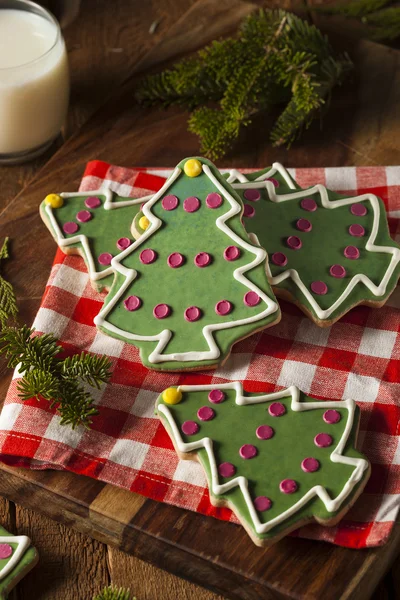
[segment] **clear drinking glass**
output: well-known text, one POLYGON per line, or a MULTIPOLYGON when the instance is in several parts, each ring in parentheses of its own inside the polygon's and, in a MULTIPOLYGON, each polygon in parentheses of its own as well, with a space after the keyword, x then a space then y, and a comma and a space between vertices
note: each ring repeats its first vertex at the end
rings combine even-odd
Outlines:
POLYGON ((49 12, 37 4, 27 0, 0 0, 0 164, 20 163, 32 159, 45 151, 59 134, 66 118, 69 96, 69 76, 67 55, 64 41, 58 22, 49 12))

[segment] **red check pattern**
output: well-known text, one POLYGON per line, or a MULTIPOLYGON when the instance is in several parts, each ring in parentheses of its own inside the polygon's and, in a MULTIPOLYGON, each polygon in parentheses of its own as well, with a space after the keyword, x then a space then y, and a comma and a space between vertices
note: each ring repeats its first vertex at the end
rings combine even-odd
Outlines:
MULTIPOLYGON (((141 365, 137 349, 100 333, 92 323, 102 304, 103 296, 93 291, 82 258, 57 251, 52 270, 34 325, 38 332, 55 334, 60 340, 66 355, 84 350, 110 356, 114 366, 112 382, 94 395, 100 411, 90 431, 62 427, 58 416, 43 402, 21 402, 16 391, 17 378, 12 381, 0 419, 0 459, 8 464, 35 469, 66 469, 122 487, 155 499, 225 520, 237 521, 229 509, 215 509, 210 503, 205 477, 199 464, 178 460, 169 437, 154 413, 154 402, 159 392, 168 386, 180 384, 218 383, 240 379, 249 392, 271 392, 293 384, 315 397, 338 399, 350 397, 356 400, 362 410, 358 447, 372 462, 372 475, 362 495, 341 523, 332 529, 314 525, 304 527, 294 534, 355 548, 381 545, 387 540, 397 515, 400 499, 400 448, 399 441, 400 403, 400 295, 398 287, 383 309, 355 308, 329 329, 319 329, 293 305, 282 302, 283 317, 280 324, 238 343, 224 367, 214 371, 180 374, 149 371, 141 365)), ((291 172, 303 187, 319 182, 332 189, 353 194, 369 191, 377 194, 385 200, 392 236, 400 236, 400 166, 335 169, 299 169, 291 172)), ((80 190, 87 191, 106 186, 124 196, 140 197, 159 189, 170 171, 120 168, 100 161, 88 163, 80 190)))

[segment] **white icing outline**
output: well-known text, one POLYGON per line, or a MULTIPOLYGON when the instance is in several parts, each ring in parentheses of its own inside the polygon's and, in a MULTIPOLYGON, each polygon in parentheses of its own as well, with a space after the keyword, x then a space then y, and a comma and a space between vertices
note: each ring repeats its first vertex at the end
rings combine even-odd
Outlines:
MULTIPOLYGON (((114 272, 111 266, 101 271, 97 271, 95 261, 90 249, 89 241, 86 235, 82 234, 78 234, 70 238, 66 238, 58 224, 51 205, 45 204, 45 211, 48 217, 56 237, 56 241, 59 247, 63 248, 76 243, 81 243, 85 256, 85 261, 88 267, 89 275, 92 280, 96 281, 108 276, 114 272)), ((108 188, 104 187, 97 190, 86 192, 63 192, 59 194, 62 198, 82 197, 105 196, 105 201, 101 208, 104 210, 112 210, 121 207, 131 206, 144 203, 153 197, 149 195, 143 197, 134 199, 117 202, 113 201, 114 196, 119 195, 108 188)))
POLYGON ((209 167, 203 163, 202 168, 205 174, 213 183, 231 206, 230 210, 216 219, 217 227, 243 248, 254 254, 256 258, 251 263, 238 268, 233 273, 234 278, 245 286, 249 290, 255 291, 266 304, 267 308, 257 315, 236 321, 217 324, 207 325, 202 330, 203 335, 209 346, 209 351, 198 352, 194 351, 179 353, 166 354, 162 353, 172 335, 172 331, 165 329, 156 335, 150 336, 137 335, 123 330, 106 321, 105 318, 124 294, 131 283, 136 277, 137 273, 134 269, 129 269, 120 264, 123 259, 143 243, 160 228, 163 222, 150 211, 152 207, 180 175, 183 171, 177 167, 162 187, 144 206, 142 213, 150 220, 150 225, 135 243, 112 259, 111 265, 113 269, 127 278, 117 293, 101 310, 93 322, 99 327, 103 327, 107 331, 129 340, 138 341, 158 341, 156 348, 149 356, 149 362, 155 364, 168 361, 199 361, 216 359, 220 356, 221 352, 212 335, 213 331, 229 328, 258 321, 279 310, 279 305, 260 289, 242 275, 257 266, 266 260, 266 252, 262 247, 252 245, 233 232, 225 223, 229 218, 242 212, 242 207, 224 187, 212 173, 209 167))
POLYGON ((0 580, 4 579, 17 565, 20 560, 23 556, 29 547, 31 543, 30 539, 26 536, 0 536, 0 543, 7 543, 9 544, 13 543, 17 543, 18 545, 16 549, 13 549, 13 553, 9 561, 0 571, 0 580))
MULTIPOLYGON (((248 180, 247 176, 235 169, 229 170, 229 175, 226 181, 231 184, 236 183, 237 185, 240 183, 253 183, 251 184, 262 182, 272 177, 276 174, 280 174, 290 189, 297 189, 293 179, 283 165, 275 161, 270 169, 265 173, 261 175, 254 180, 248 180)), ((231 186, 236 189, 235 185, 231 186)), ((253 187, 259 187, 258 185, 253 187)), ((271 181, 270 183, 273 185, 271 181)))
MULTIPOLYGON (((346 300, 358 283, 363 283, 375 297, 384 296, 391 277, 400 259, 400 249, 388 246, 378 246, 374 244, 379 229, 380 209, 378 198, 374 195, 369 193, 357 196, 335 200, 329 200, 327 188, 321 184, 317 184, 311 188, 281 195, 277 194, 273 182, 259 180, 259 181, 235 183, 230 185, 236 190, 245 188, 266 189, 269 197, 269 201, 277 203, 308 197, 316 194, 320 195, 322 206, 328 209, 359 203, 368 200, 372 206, 373 214, 373 224, 370 236, 366 243, 365 250, 380 253, 391 254, 392 258, 385 274, 377 287, 366 274, 358 274, 354 275, 343 292, 335 302, 328 309, 322 309, 314 297, 302 281, 296 269, 288 269, 273 278, 269 263, 266 263, 267 275, 272 285, 277 285, 290 277, 303 294, 320 320, 328 319, 333 312, 346 300)), ((263 175, 264 180, 272 171, 278 172, 284 177, 284 167, 278 163, 274 163, 271 171, 263 175)), ((249 237, 252 242, 261 245, 255 233, 249 233, 249 237)), ((294 185, 289 185, 287 176, 285 180, 291 189, 295 189, 294 185)))
POLYGON ((213 443, 211 438, 206 437, 194 442, 185 443, 167 405, 160 402, 156 404, 156 409, 164 415, 173 434, 179 452, 185 453, 202 448, 206 450, 211 472, 210 491, 215 496, 222 495, 238 485, 241 490, 252 520, 254 528, 257 534, 264 534, 275 526, 294 514, 314 497, 318 496, 329 512, 336 512, 355 486, 361 479, 363 474, 369 467, 368 461, 364 459, 344 456, 342 454, 352 429, 356 405, 354 401, 350 399, 340 401, 312 402, 300 402, 300 390, 294 386, 274 393, 251 397, 243 395, 243 386, 240 381, 215 385, 186 385, 178 386, 178 390, 183 392, 200 391, 208 391, 216 388, 223 389, 231 389, 236 391, 236 398, 235 402, 238 406, 264 403, 291 396, 291 410, 297 412, 315 409, 347 409, 349 414, 346 426, 341 439, 330 455, 331 462, 353 466, 355 469, 340 493, 336 498, 331 498, 326 489, 320 485, 314 486, 295 504, 283 513, 264 523, 260 521, 248 489, 248 480, 243 476, 238 476, 223 484, 218 483, 219 477, 216 461, 213 452, 213 443))

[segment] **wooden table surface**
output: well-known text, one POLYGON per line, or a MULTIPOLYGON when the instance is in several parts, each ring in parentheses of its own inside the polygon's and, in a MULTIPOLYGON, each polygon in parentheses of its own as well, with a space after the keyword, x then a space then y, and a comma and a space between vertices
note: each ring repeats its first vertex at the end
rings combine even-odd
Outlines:
MULTIPOLYGON (((239 0, 164 0, 154 1, 99 0, 83 3, 79 18, 64 31, 69 53, 72 78, 71 108, 64 136, 44 156, 30 164, 16 167, 0 167, 2 186, 0 215, 10 237, 18 228, 20 197, 12 207, 13 198, 34 178, 27 190, 28 195, 48 182, 76 184, 83 169, 85 159, 94 158, 121 162, 122 144, 129 142, 140 146, 136 152, 128 151, 126 165, 134 157, 141 156, 141 164, 172 165, 184 156, 194 153, 197 141, 185 131, 186 114, 175 110, 157 115, 135 108, 131 115, 129 93, 132 83, 119 88, 135 71, 147 68, 180 52, 188 51, 232 28, 253 7, 239 0), (163 156, 163 127, 176 133, 172 140, 173 151, 163 156), (68 168, 62 169, 58 157, 50 158, 61 146, 60 155, 68 157, 68 168), (159 21, 155 34, 148 34, 153 21, 159 21), (92 117, 114 92, 115 98, 92 117), (128 123, 133 132, 128 136, 124 130, 128 123), (195 27, 197 35, 184 34, 195 27), (76 133, 85 122, 82 132, 76 133)), ((129 587, 139 600, 177 599, 216 600, 219 596, 93 539, 21 505, 30 503, 30 480, 46 489, 53 474, 39 474, 0 469, 0 492, 17 500, 16 504, 0 498, 0 522, 12 532, 30 536, 39 550, 40 565, 18 585, 11 598, 22 600, 62 599, 87 600, 110 582, 129 587)), ((241 145, 227 156, 224 165, 264 166, 274 160, 280 160, 287 166, 328 166, 350 164, 396 164, 399 134, 400 52, 370 43, 353 44, 353 55, 357 63, 357 75, 348 90, 341 90, 336 94, 322 133, 316 123, 290 152, 273 150, 259 132, 262 120, 256 121, 243 138, 241 145)), ((373 552, 357 573, 357 577, 340 597, 368 598, 399 549, 395 538, 380 554, 373 552), (374 564, 367 578, 364 572, 374 564), (360 580, 364 586, 356 591, 360 580)), ((20 264, 10 263, 6 273, 17 289, 22 319, 30 323, 40 300, 41 288, 36 286, 31 294, 24 289, 20 264)), ((374 598, 395 598, 400 586, 400 577, 396 563, 375 591, 374 598)), ((137 555, 191 579, 190 564, 171 567, 165 555, 165 566, 157 555, 143 548, 137 555)), ((78 479, 87 481, 88 494, 94 494, 91 481, 68 474, 56 474, 57 486, 63 485, 72 498, 78 479)), ((81 516, 64 511, 64 524, 78 526, 85 532, 85 512, 82 507, 81 516)), ((45 514, 56 514, 44 496, 32 504, 45 514)), ((10 376, 2 364, 0 374, 0 393, 3 398, 10 376)), ((51 255, 40 258, 41 280, 45 281, 51 260, 51 255)), ((307 553, 315 542, 296 540, 298 553, 307 553)), ((326 579, 335 572, 334 547, 331 547, 331 563, 323 573, 326 579)), ((282 597, 276 585, 271 595, 260 587, 260 598, 282 597)), ((293 540, 283 541, 282 555, 293 548, 293 540)), ((349 560, 361 561, 357 552, 349 552, 349 560)), ((231 588, 235 598, 251 597, 231 588)), ((292 597, 299 597, 301 584, 292 589, 292 597)), ((98 538, 113 541, 105 530, 98 538)), ((281 6, 291 4, 301 8, 301 2, 281 2, 281 6)), ((241 534, 233 533, 233 539, 242 544, 241 534)), ((113 497, 125 494, 122 490, 113 489, 113 497)), ((238 528, 221 523, 217 527, 232 527, 235 533, 238 528)), ((318 594, 309 592, 308 597, 319 598, 318 594)))

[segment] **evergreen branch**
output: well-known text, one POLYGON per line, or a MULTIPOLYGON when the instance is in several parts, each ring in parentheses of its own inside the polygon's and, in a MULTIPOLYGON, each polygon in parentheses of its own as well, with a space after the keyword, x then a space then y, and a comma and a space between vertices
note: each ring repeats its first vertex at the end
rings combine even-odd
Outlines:
POLYGON ((6 237, 0 250, 0 261, 4 259, 5 259, 9 258, 8 245, 9 239, 10 238, 6 237))
MULTIPOLYGON (((15 320, 18 313, 17 303, 12 285, 0 275, 0 327, 2 328, 7 324, 8 320, 15 320)), ((9 238, 6 237, 0 250, 0 262, 5 259, 9 258, 8 245, 9 238)))
POLYGON ((249 125, 253 116, 260 111, 267 111, 278 104, 286 106, 271 132, 271 138, 275 145, 290 144, 321 110, 326 103, 333 88, 340 83, 349 70, 350 61, 347 56, 334 57, 329 41, 316 27, 287 12, 280 10, 261 10, 256 14, 250 15, 241 25, 237 37, 213 42, 193 56, 177 63, 170 69, 145 78, 137 90, 136 98, 141 104, 169 106, 178 105, 192 111, 188 123, 189 130, 200 137, 201 153, 213 159, 223 156, 237 138, 242 128, 249 125))
POLYGON ((123 588, 119 588, 113 585, 112 585, 103 589, 101 593, 92 598, 95 600, 136 600, 135 598, 131 598, 129 590, 123 588))
POLYGON ((370 26, 374 27, 374 29, 370 34, 370 38, 379 41, 392 41, 400 37, 400 7, 389 8, 370 14, 363 18, 363 22, 370 26))
MULTIPOLYGON (((0 275, 0 353, 6 356, 8 368, 17 368, 22 376, 17 386, 19 397, 24 401, 32 399, 49 401, 51 408, 56 408, 61 417, 61 424, 70 425, 74 428, 79 425, 89 428, 92 422, 91 418, 98 413, 90 394, 83 385, 88 385, 98 389, 111 378, 111 363, 106 356, 93 356, 83 352, 64 359, 58 358, 62 348, 55 337, 49 334, 35 335, 34 329, 24 325, 22 327, 10 326, 8 321, 17 319, 18 310, 15 295, 11 284, 0 275)), ((0 261, 9 257, 8 250, 8 237, 0 249, 0 261)))
POLYGON ((381 8, 389 4, 392 0, 350 0, 350 1, 336 5, 324 5, 312 7, 312 10, 323 13, 341 15, 348 17, 361 18, 380 9, 381 8))
POLYGON ((61 375, 66 379, 74 379, 79 378, 84 382, 93 387, 100 388, 102 383, 106 383, 111 378, 111 372, 110 370, 111 364, 109 360, 106 356, 96 356, 81 352, 81 355, 77 354, 67 358, 59 364, 61 375))

